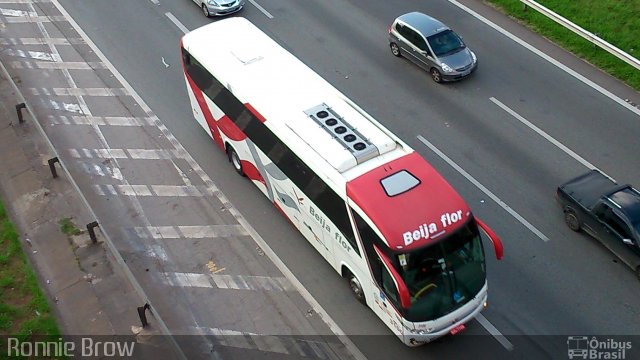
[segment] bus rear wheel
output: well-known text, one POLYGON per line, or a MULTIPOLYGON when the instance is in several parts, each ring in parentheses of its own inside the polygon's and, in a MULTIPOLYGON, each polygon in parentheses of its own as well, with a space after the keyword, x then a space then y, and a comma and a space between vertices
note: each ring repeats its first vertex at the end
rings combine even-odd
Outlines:
POLYGON ((349 273, 347 277, 349 284, 351 290, 355 298, 361 303, 366 305, 366 300, 364 292, 360 283, 356 276, 350 273, 349 273))
POLYGON ((242 176, 245 176, 239 156, 233 147, 229 145, 227 148, 227 152, 228 158, 231 163, 238 174, 242 176))

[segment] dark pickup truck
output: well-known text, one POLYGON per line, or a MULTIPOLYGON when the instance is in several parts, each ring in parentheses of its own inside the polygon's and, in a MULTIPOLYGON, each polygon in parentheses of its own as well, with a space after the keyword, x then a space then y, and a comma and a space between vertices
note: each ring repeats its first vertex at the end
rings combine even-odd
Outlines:
POLYGON ((563 209, 565 221, 569 228, 575 231, 582 230, 597 239, 621 260, 635 271, 640 280, 640 192, 629 185, 620 185, 596 170, 592 170, 565 183, 557 188, 557 198, 563 209))

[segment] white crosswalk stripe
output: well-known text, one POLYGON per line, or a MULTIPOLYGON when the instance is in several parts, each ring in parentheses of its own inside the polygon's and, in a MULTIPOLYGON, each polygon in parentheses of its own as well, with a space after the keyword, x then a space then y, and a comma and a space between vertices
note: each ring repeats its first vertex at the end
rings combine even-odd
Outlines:
POLYGON ((108 195, 106 194, 125 196, 149 196, 172 197, 200 197, 208 195, 206 188, 197 186, 181 185, 112 185, 94 184, 93 187, 95 192, 101 195, 108 195))
POLYGON ((73 116, 49 115, 47 118, 51 124, 78 125, 88 125, 111 126, 156 126, 157 117, 111 117, 89 116, 73 116))
POLYGON ((0 38, 0 45, 73 45, 86 44, 83 38, 30 38, 24 37, 26 38, 0 38))
POLYGON ((205 226, 159 226, 135 227, 134 230, 140 238, 156 238, 160 239, 175 238, 187 238, 192 239, 215 238, 226 237, 249 236, 245 228, 239 225, 207 225, 205 226))
POLYGON ((6 23, 35 23, 56 22, 65 22, 68 20, 63 16, 17 16, 15 17, 10 17, 6 18, 6 23))
POLYGON ((286 278, 282 277, 255 276, 247 275, 228 275, 188 273, 173 272, 169 273, 163 273, 163 280, 167 285, 181 287, 200 287, 239 290, 287 291, 295 291, 294 287, 286 278))
POLYGON ((339 353, 345 350, 342 343, 330 343, 326 341, 316 341, 312 337, 306 338, 298 336, 260 334, 256 333, 229 329, 214 328, 200 326, 191 328, 191 333, 195 333, 213 338, 218 345, 222 346, 258 350, 267 352, 297 356, 312 359, 340 359, 339 353))
POLYGON ((167 159, 180 158, 181 154, 174 150, 156 149, 93 149, 80 148, 76 149, 68 149, 70 155, 75 158, 89 158, 112 159, 130 159, 153 160, 167 159))
POLYGON ((128 95, 127 91, 123 88, 53 88, 49 89, 45 88, 29 88, 28 91, 35 95, 42 95, 40 94, 48 95, 52 94, 58 96, 124 96, 128 95))

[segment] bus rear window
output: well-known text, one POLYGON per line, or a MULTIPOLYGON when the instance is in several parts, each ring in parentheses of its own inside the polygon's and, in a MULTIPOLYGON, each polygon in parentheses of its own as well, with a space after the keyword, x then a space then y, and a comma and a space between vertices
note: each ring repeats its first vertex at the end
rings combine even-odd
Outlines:
POLYGON ((420 184, 420 180, 406 170, 402 170, 387 177, 382 179, 380 182, 386 193, 389 197, 392 197, 403 193, 415 187, 420 184))

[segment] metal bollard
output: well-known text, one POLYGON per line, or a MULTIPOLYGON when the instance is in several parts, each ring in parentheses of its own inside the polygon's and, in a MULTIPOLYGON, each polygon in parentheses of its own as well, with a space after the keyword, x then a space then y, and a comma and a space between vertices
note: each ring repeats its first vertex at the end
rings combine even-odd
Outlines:
POLYGON ((100 225, 98 224, 97 220, 86 225, 87 230, 91 239, 93 244, 97 243, 97 240, 94 229, 96 227, 100 225))
POLYGON ((20 103, 16 105, 16 109, 19 122, 19 123, 23 123, 24 122, 23 115, 21 110, 27 107, 25 103, 20 103))
POLYGON ((49 159, 48 162, 53 178, 57 178, 58 176, 57 171, 55 167, 55 163, 60 161, 59 160, 58 157, 56 157, 49 159))
POLYGON ((146 304, 142 307, 138 307, 137 309, 142 325, 143 329, 144 328, 149 325, 146 317, 146 312, 144 312, 148 309, 150 309, 150 305, 148 303, 144 303, 146 304))

